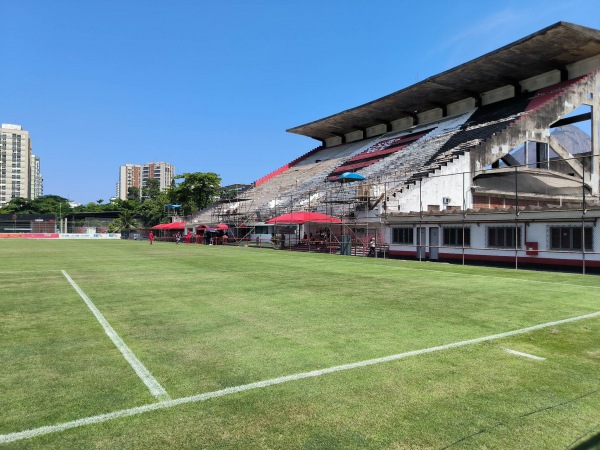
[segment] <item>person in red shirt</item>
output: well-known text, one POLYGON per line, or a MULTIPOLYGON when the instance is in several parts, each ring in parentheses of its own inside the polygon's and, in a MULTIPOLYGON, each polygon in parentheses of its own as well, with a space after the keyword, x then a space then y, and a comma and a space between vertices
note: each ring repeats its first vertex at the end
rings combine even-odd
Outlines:
POLYGON ((189 245, 191 241, 192 236, 192 232, 190 231, 189 230, 186 236, 186 245, 189 245))
POLYGON ((153 233, 151 230, 148 235, 148 237, 150 245, 152 245, 154 237, 153 233))

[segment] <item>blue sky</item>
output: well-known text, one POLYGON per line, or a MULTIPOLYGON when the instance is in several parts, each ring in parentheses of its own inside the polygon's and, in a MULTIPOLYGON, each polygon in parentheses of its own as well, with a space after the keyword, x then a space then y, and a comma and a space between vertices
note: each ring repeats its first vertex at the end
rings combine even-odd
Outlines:
POLYGON ((204 1, 102 0, 0 0, 2 64, 0 68, 0 122, 21 124, 31 134, 34 154, 41 157, 45 194, 55 194, 83 203, 114 197, 119 165, 163 160, 175 165, 177 172, 215 172, 221 176, 223 184, 250 183, 319 145, 317 141, 284 130, 366 103, 493 50, 561 20, 600 29, 600 16, 589 0, 557 1, 432 1, 376 0, 364 1, 320 0, 204 1))

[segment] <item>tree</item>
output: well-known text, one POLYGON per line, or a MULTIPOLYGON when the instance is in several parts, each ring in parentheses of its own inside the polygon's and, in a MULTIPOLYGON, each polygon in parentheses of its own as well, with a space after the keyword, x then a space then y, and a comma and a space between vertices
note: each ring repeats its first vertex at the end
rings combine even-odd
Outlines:
POLYGON ((126 235, 129 235, 129 232, 138 228, 138 224, 132 212, 128 210, 123 210, 117 219, 116 219, 109 225, 108 230, 110 232, 119 232, 126 235))
POLYGON ((149 227, 161 223, 165 218, 165 205, 170 202, 168 194, 165 192, 160 192, 156 198, 150 198, 145 200, 136 210, 137 214, 144 226, 149 227))
POLYGON ((198 172, 194 173, 185 173, 174 178, 179 179, 184 178, 178 185, 171 188, 169 194, 172 203, 181 204, 185 213, 189 214, 206 207, 211 204, 220 191, 221 178, 216 173, 207 173, 198 172))
POLYGON ((128 210, 124 210, 119 216, 120 223, 121 227, 121 232, 126 231, 130 231, 136 229, 138 226, 137 220, 134 217, 133 213, 128 210))
POLYGON ((144 201, 150 199, 154 199, 158 197, 160 193, 160 181, 154 178, 150 178, 146 180, 146 184, 142 189, 142 197, 144 201))
POLYGON ((128 188, 127 199, 128 200, 132 201, 139 200, 140 198, 140 191, 139 187, 132 186, 128 188))
POLYGON ((45 195, 30 201, 24 198, 14 198, 6 205, 0 209, 0 214, 8 214, 12 213, 21 214, 48 214, 63 215, 72 211, 72 208, 69 203, 69 199, 54 195, 45 195))

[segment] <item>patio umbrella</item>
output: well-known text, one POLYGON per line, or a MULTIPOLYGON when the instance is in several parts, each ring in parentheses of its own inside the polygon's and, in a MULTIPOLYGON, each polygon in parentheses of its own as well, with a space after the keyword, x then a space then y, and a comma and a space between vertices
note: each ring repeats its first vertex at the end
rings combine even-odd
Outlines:
POLYGON ((278 223, 287 224, 322 223, 341 223, 340 219, 325 214, 313 212, 294 212, 282 215, 266 221, 267 224, 274 224, 278 223))
POLYGON ((344 182, 361 181, 366 179, 365 177, 357 173, 351 172, 344 172, 336 179, 339 181, 343 183, 344 182))
POLYGON ((223 223, 218 223, 220 224, 217 224, 216 228, 219 230, 227 230, 229 229, 228 225, 227 225, 223 223))

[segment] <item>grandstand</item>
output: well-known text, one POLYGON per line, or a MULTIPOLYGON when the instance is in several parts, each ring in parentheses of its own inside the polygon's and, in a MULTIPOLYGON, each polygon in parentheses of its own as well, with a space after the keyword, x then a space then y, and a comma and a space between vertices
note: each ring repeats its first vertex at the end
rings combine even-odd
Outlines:
MULTIPOLYGON (((202 223, 227 223, 233 226, 259 225, 278 215, 294 211, 315 211, 341 218, 346 222, 379 224, 382 240, 394 245, 394 226, 401 225, 401 215, 417 211, 420 215, 448 211, 471 211, 483 208, 502 210, 510 208, 541 207, 570 205, 583 211, 598 202, 600 191, 599 123, 600 115, 600 31, 565 22, 559 22, 492 52, 384 97, 346 111, 287 130, 320 141, 317 147, 255 182, 251 188, 224 203, 217 203, 187 219, 191 228, 202 223), (589 129, 591 139, 587 151, 576 150, 553 135, 572 124, 589 129), (355 172, 364 177, 364 181, 345 183, 338 177, 345 172, 355 172)), ((416 246, 420 238, 415 234, 413 239, 416 246)))

